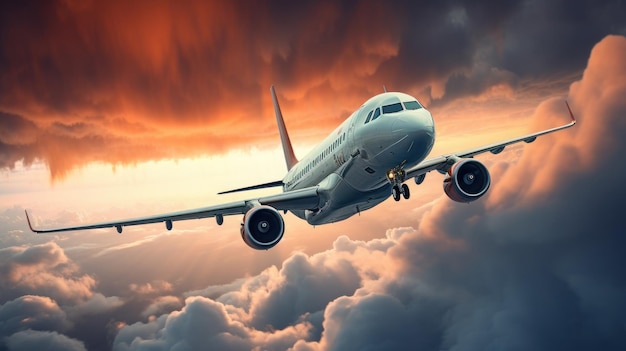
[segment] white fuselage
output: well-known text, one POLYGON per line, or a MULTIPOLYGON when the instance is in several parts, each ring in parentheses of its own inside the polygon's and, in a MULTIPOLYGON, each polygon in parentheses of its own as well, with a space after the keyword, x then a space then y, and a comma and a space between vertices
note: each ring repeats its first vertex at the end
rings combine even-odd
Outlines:
POLYGON ((398 166, 411 167, 425 159, 432 149, 435 139, 434 123, 431 114, 413 97, 404 93, 390 92, 378 95, 370 99, 357 110, 316 147, 293 167, 289 171, 283 180, 285 191, 317 186, 322 199, 319 210, 315 211, 291 211, 297 216, 314 225, 336 222, 373 207, 391 196, 391 183, 387 177, 387 172, 398 166))

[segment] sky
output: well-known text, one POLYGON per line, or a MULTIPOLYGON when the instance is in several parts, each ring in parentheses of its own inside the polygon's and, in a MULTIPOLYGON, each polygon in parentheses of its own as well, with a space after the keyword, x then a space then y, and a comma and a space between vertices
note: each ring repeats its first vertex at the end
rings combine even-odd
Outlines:
POLYGON ((3 3, 0 9, 0 350, 131 350, 363 350, 413 349, 420 350, 622 350, 626 348, 626 266, 622 205, 626 119, 626 6, 623 1, 436 1, 268 1, 108 2, 59 0, 3 3), (491 171, 492 187, 482 199, 468 205, 451 202, 442 191, 442 176, 433 171, 420 186, 410 183, 412 199, 397 203, 391 200, 340 223, 312 227, 290 214, 285 215, 286 234, 271 251, 253 251, 240 240, 238 216, 227 217, 222 227, 212 219, 175 223, 172 232, 159 225, 129 227, 119 236, 113 229, 38 236, 29 232, 23 210, 29 208, 37 225, 46 227, 129 217, 210 205, 272 193, 275 189, 219 196, 219 191, 281 179, 286 170, 268 88, 275 85, 296 154, 303 155, 370 97, 386 89, 414 94, 432 112, 438 134, 432 157, 568 123, 566 99, 578 120, 577 126, 495 154, 478 157, 491 171))

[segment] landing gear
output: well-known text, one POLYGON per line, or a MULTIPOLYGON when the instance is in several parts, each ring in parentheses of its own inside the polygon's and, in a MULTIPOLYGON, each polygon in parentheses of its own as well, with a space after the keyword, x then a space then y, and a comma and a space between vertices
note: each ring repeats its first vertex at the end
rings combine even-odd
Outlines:
POLYGON ((409 188, 406 184, 402 184, 401 189, 403 197, 408 200, 410 196, 410 193, 409 188))
POLYGON ((395 201, 399 201, 400 199, 400 190, 398 186, 396 185, 395 184, 392 188, 392 195, 395 201))
POLYGON ((401 194, 404 199, 409 199, 410 195, 409 187, 405 184, 401 184, 400 186, 398 185, 393 185, 392 190, 392 195, 395 201, 400 201, 401 197, 401 194))
POLYGON ((402 195, 405 199, 409 199, 410 193, 408 186, 404 184, 406 173, 403 168, 404 162, 402 164, 392 169, 387 172, 387 177, 388 181, 392 184, 392 196, 395 201, 399 201, 402 195))

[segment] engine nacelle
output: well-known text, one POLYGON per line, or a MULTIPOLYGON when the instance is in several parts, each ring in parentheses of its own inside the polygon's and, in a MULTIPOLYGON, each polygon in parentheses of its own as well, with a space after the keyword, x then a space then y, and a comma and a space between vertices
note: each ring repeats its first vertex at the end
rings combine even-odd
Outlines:
POLYGON ((490 185, 490 175, 487 169, 481 162, 471 159, 462 159, 452 166, 446 176, 443 183, 444 190, 447 196, 454 201, 468 203, 476 200, 485 194, 490 185))
POLYGON ((284 222, 282 217, 278 211, 269 206, 259 206, 251 208, 244 216, 241 227, 241 235, 244 242, 251 248, 259 250, 266 250, 272 248, 281 240, 284 233, 284 222))

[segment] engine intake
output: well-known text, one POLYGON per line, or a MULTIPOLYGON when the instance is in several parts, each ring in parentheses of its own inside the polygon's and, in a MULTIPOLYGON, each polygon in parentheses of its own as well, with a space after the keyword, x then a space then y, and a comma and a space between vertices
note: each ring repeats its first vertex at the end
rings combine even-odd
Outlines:
POLYGON ((490 175, 487 169, 481 162, 471 159, 463 159, 454 164, 446 175, 443 184, 444 190, 447 196, 454 201, 468 203, 476 200, 485 194, 490 185, 490 175))
POLYGON ((249 210, 244 216, 243 222, 241 226, 241 235, 244 242, 251 248, 259 250, 266 250, 272 248, 281 240, 284 233, 284 222, 282 217, 278 211, 271 207, 267 206, 258 206, 249 210))

